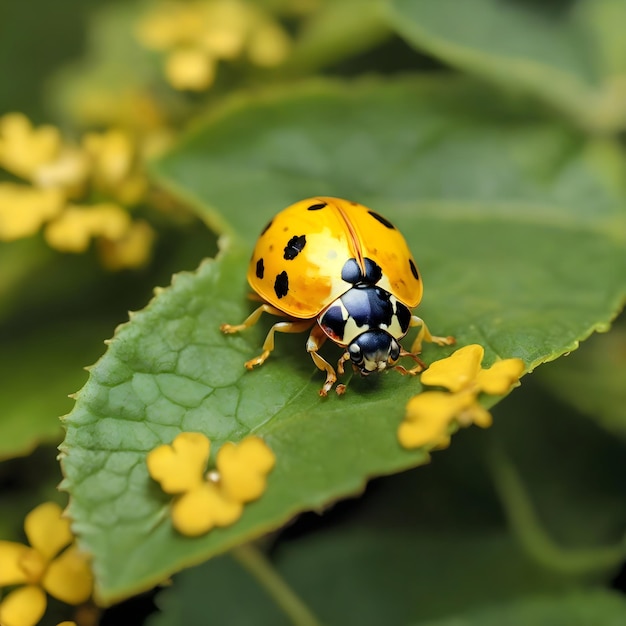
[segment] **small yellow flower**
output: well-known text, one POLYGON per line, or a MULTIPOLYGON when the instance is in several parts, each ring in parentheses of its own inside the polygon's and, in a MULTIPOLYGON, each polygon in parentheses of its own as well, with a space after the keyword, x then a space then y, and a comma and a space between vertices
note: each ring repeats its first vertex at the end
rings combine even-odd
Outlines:
POLYGON ((200 48, 191 47, 176 49, 168 55, 165 67, 165 73, 169 82, 175 89, 199 91, 205 90, 214 82, 215 78, 217 65, 216 60, 200 48))
POLYGON ((113 129, 102 133, 88 133, 83 138, 83 145, 92 162, 92 175, 97 186, 102 189, 108 190, 120 184, 131 172, 135 157, 135 148, 134 143, 128 134, 120 130, 113 129))
POLYGON ((86 251, 93 237, 104 237, 111 240, 119 240, 127 234, 131 226, 130 215, 115 203, 102 203, 86 207, 69 205, 58 218, 48 223, 43 235, 50 246, 64 252, 80 253, 86 251))
POLYGON ((151 226, 143 220, 133 222, 123 237, 114 240, 101 237, 98 243, 99 257, 103 266, 107 269, 114 271, 130 268, 139 268, 145 266, 150 259, 152 247, 156 234, 151 226))
POLYGON ((63 208, 65 200, 64 194, 59 189, 39 189, 29 186, 6 182, 0 182, 0 241, 9 241, 33 235, 39 230, 44 223, 60 214, 63 208))
POLYGON ((279 65, 285 61, 288 56, 291 49, 291 41, 286 33, 278 24, 273 21, 262 21, 252 31, 249 38, 247 49, 248 56, 251 62, 256 65, 262 67, 274 67, 279 65))
POLYGON ((266 487, 266 475, 274 466, 274 455, 264 442, 256 437, 248 437, 238 444, 228 442, 223 445, 217 456, 217 469, 206 475, 206 468, 210 453, 210 442, 202 433, 180 433, 171 444, 157 447, 146 456, 149 475, 159 483, 164 491, 175 496, 172 505, 171 514, 173 527, 186 536, 200 536, 213 528, 231 525, 241 517, 244 503, 260 498, 266 487))
POLYGON ((62 517, 62 510, 57 504, 50 502, 39 505, 25 517, 25 530, 30 546, 8 541, 0 541, 0 587, 21 585, 8 593, 0 603, 0 625, 5 626, 34 626, 44 614, 47 602, 46 593, 66 603, 76 605, 84 602, 90 597, 93 586, 93 578, 87 557, 76 548, 68 520, 62 517))
POLYGON ((267 12, 253 3, 240 0, 206 0, 181 4, 163 4, 142 19, 137 28, 137 37, 145 47, 167 53, 165 71, 167 80, 175 89, 200 91, 209 88, 215 80, 218 61, 228 61, 236 59, 246 53, 251 63, 263 67, 273 67, 285 61, 291 49, 291 39, 279 23, 267 12))
POLYGON ((15 175, 29 180, 39 167, 55 160, 61 148, 61 139, 59 131, 55 127, 47 125, 35 129, 27 117, 20 113, 10 113, 0 117, 0 166, 15 175))
POLYGON ((82 194, 89 175, 89 159, 87 154, 81 149, 66 146, 61 150, 56 159, 40 166, 34 171, 31 178, 36 186, 43 188, 55 188, 62 189, 69 195, 74 197, 82 194))
POLYGON ((481 345, 474 344, 463 347, 448 357, 435 362, 421 375, 421 381, 424 385, 448 388, 449 391, 426 391, 410 399, 407 405, 405 417, 398 430, 399 441, 405 448, 415 448, 425 446, 441 448, 449 446, 451 429, 456 425, 467 426, 474 424, 487 429, 492 423, 491 414, 478 403, 478 395, 482 392, 494 395, 504 394, 516 383, 523 372, 524 364, 520 359, 507 359, 498 361, 488 369, 481 369, 481 363, 485 353, 481 345))

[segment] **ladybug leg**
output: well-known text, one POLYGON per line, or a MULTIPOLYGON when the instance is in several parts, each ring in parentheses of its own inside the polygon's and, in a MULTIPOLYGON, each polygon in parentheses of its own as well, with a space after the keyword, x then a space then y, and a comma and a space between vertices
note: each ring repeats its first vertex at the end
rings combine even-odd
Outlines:
POLYGON ((420 329, 410 351, 406 356, 412 356, 415 354, 420 354, 421 352, 423 342, 432 342, 439 346, 454 345, 456 341, 453 336, 443 337, 432 335, 425 323, 422 319, 415 315, 411 317, 410 327, 420 326, 420 329))
POLYGON ((222 324, 219 329, 226 334, 231 334, 239 332, 248 328, 256 324, 264 312, 270 314, 284 317, 284 313, 278 309, 268 304, 263 304, 252 312, 244 321, 243 323, 235 325, 227 324, 222 324))
POLYGON ((405 350, 401 350, 400 354, 400 358, 405 357, 409 357, 413 359, 417 364, 414 368, 408 369, 400 365, 395 366, 394 369, 399 372, 403 375, 415 375, 423 371, 427 368, 426 364, 415 354, 411 352, 405 350))
POLYGON ((274 336, 275 332, 292 333, 298 333, 307 330, 313 323, 309 320, 295 322, 285 321, 276 323, 270 328, 263 345, 263 350, 262 354, 246 362, 245 367, 250 370, 257 366, 262 365, 274 349, 274 336))
POLYGON ((344 364, 346 362, 350 360, 350 355, 348 351, 346 351, 340 358, 337 365, 337 371, 339 375, 343 375, 345 371, 344 364))
MULTIPOLYGON (((322 388, 319 392, 320 396, 325 397, 332 388, 337 379, 336 373, 334 369, 318 352, 325 341, 327 337, 317 323, 312 330, 307 341, 306 348, 316 366, 321 370, 326 372, 326 380, 322 388)), ((345 390, 345 385, 339 385, 336 392, 341 395, 345 390)))
MULTIPOLYGON (((274 347, 274 336, 275 332, 295 333, 306 331, 312 325, 313 321, 309 320, 301 321, 284 321, 276 323, 270 328, 263 345, 263 350, 262 354, 244 363, 247 370, 262 365, 269 356, 274 347)), ((220 328, 224 333, 229 334, 235 333, 250 327, 257 323, 263 312, 275 315, 284 316, 284 313, 269 304, 264 304, 259 307, 242 323, 238 325, 223 324, 220 328)))

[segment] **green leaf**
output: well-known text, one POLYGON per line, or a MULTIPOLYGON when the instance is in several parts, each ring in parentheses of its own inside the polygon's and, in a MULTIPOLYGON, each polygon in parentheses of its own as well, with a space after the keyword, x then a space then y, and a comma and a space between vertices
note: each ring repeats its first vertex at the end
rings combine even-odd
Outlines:
POLYGON ((579 0, 575 2, 529 2, 490 0, 391 0, 389 13, 391 22, 398 32, 414 45, 461 69, 478 75, 505 87, 528 91, 564 111, 584 127, 593 131, 616 131, 626 126, 626 52, 622 27, 626 20, 626 5, 620 0, 579 0))
POLYGON ((569 403, 595 420, 609 431, 622 438, 626 438, 626 384, 626 328, 623 322, 614 327, 609 333, 593 336, 575 353, 542 371, 539 380, 565 402, 569 403))
POLYGON ((602 590, 593 590, 552 597, 523 598, 500 606, 461 615, 447 619, 424 622, 415 622, 415 626, 503 626, 526 626, 531 624, 537 626, 619 626, 623 623, 626 610, 626 601, 621 593, 602 590))
MULTIPOLYGON (((302 510, 321 509, 337 499, 358 492, 370 477, 395 472, 426 462, 426 452, 401 450, 394 436, 408 398, 421 389, 417 381, 394 374, 350 382, 346 397, 321 399, 316 395, 323 379, 304 352, 304 336, 278 336, 276 354, 259 370, 245 373, 242 362, 258 353, 269 322, 238 336, 221 336, 220 323, 241 321, 247 313, 245 269, 253 237, 278 208, 315 193, 341 195, 364 201, 395 220, 413 247, 426 279, 426 299, 421 311, 435 333, 456 334, 461 344, 476 342, 486 345, 487 363, 498 357, 520 356, 531 367, 574 348, 579 340, 611 319, 623 299, 624 204, 618 171, 621 155, 612 145, 591 144, 572 131, 489 103, 483 91, 467 84, 407 80, 346 85, 321 83, 240 102, 198 126, 155 168, 158 179, 194 204, 205 220, 242 233, 247 245, 229 245, 217 260, 204 263, 196 274, 183 274, 117 332, 105 356, 96 364, 68 419, 64 455, 65 487, 72 495, 70 511, 82 545, 93 553, 99 598, 107 603, 146 588, 174 572, 281 525, 302 510), (175 534, 168 519, 168 501, 148 478, 144 455, 159 444, 170 443, 181 430, 205 432, 218 448, 225 440, 238 440, 251 432, 263 437, 278 457, 266 495, 248 507, 239 523, 191 541, 175 534)), ((430 346, 425 352, 427 362, 446 353, 430 346)), ((340 354, 329 345, 331 361, 340 354)))

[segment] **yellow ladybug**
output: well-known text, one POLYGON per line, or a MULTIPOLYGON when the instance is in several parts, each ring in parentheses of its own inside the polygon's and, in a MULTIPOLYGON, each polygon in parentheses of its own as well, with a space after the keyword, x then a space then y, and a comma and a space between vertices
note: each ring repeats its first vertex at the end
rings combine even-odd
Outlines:
MULTIPOLYGON (((326 373, 326 380, 319 394, 325 397, 337 380, 335 369, 317 352, 328 337, 346 350, 337 364, 338 374, 344 374, 344 363, 350 360, 354 369, 364 375, 392 368, 404 374, 416 374, 426 367, 418 357, 423 340, 445 346, 453 344, 455 338, 432 336, 422 319, 410 313, 421 301, 423 285, 415 262, 403 236, 386 218, 358 203, 331 197, 317 197, 298 202, 278 213, 262 231, 251 258, 247 276, 250 285, 263 302, 243 323, 237 325, 223 324, 220 329, 225 333, 235 333, 256 324, 263 312, 288 318, 273 325, 266 338, 261 355, 244 363, 247 370, 264 363, 273 349, 275 332, 302 332, 312 327, 306 346, 316 366, 326 373), (409 353, 398 342, 414 326, 421 327, 409 353), (410 357, 418 364, 408 370, 397 363, 401 357, 410 357)), ((345 385, 337 385, 338 394, 345 392, 345 385)))

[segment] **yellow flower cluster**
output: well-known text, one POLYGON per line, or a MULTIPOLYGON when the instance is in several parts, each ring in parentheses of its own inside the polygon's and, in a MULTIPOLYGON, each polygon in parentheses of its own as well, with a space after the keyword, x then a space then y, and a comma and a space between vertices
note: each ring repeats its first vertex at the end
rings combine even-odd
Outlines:
POLYGON ((184 3, 161 3, 142 19, 137 28, 138 39, 146 48, 166 52, 165 73, 167 80, 175 89, 202 91, 213 85, 219 61, 229 61, 246 55, 250 62, 260 67, 273 67, 283 62, 289 53, 291 45, 289 37, 282 27, 260 7, 243 0, 206 0, 184 3))
POLYGON ((524 369, 523 361, 516 358, 497 361, 488 369, 481 368, 485 350, 480 345, 472 344, 459 349, 450 357, 434 362, 421 376, 421 381, 424 385, 445 388, 449 391, 429 390, 411 398, 407 404, 405 417, 398 430, 398 439, 403 447, 412 448, 427 446, 435 448, 446 448, 450 442, 450 426, 455 423, 461 426, 468 426, 473 423, 486 429, 493 422, 490 413, 479 404, 478 397, 480 393, 499 395, 507 393, 513 385, 517 383, 524 369))
POLYGON ((25 530, 30 546, 8 541, 0 541, 0 587, 17 586, 0 601, 0 625, 5 626, 33 626, 39 622, 44 614, 47 603, 46 592, 55 598, 71 605, 77 605, 87 601, 92 594, 93 578, 87 557, 77 549, 68 520, 62 517, 62 510, 56 503, 48 502, 39 505, 25 517, 25 530))
POLYGON ((12 113, 0 117, 0 166, 23 182, 0 182, 0 241, 9 241, 30 236, 44 228, 44 236, 49 245, 63 252, 84 253, 93 238, 100 243, 99 251, 104 265, 112 269, 141 266, 148 260, 155 233, 146 222, 132 219, 123 207, 137 204, 146 196, 147 182, 139 167, 141 154, 137 145, 128 133, 118 130, 85 134, 80 147, 65 143, 57 128, 50 126, 33 127, 24 114, 12 113), (84 202, 90 195, 103 200, 90 204, 84 202))
POLYGON ((186 536, 200 536, 215 527, 231 525, 242 515, 244 503, 258 499, 266 489, 266 475, 274 468, 275 456, 262 439, 254 436, 247 437, 238 444, 229 441, 221 446, 216 458, 216 469, 206 474, 206 468, 210 453, 210 441, 204 434, 192 432, 185 432, 178 435, 170 445, 161 445, 147 455, 147 465, 150 476, 159 483, 164 492, 174 495, 171 512, 173 527, 186 536))

